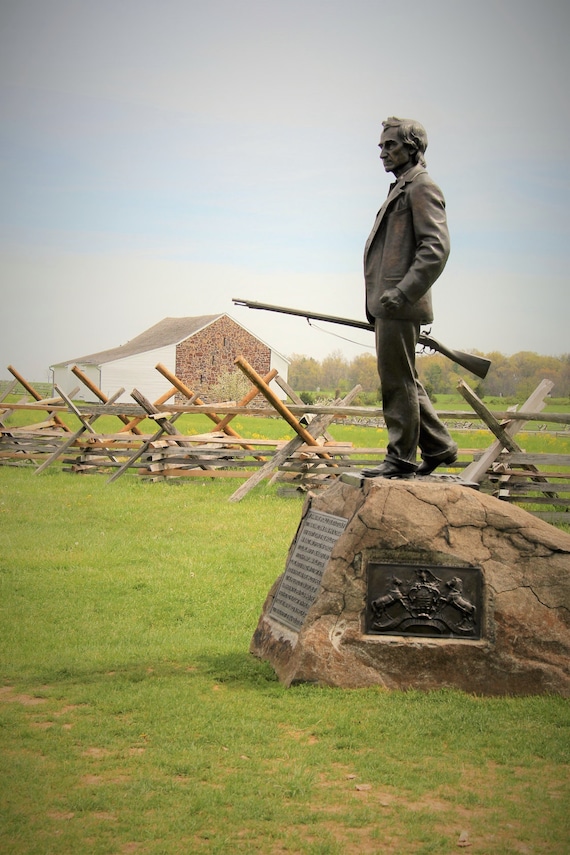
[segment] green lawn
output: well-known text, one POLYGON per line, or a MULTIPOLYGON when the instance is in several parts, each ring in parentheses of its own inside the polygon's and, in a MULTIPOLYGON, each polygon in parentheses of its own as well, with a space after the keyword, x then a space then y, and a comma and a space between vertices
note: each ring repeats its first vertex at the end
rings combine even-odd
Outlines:
POLYGON ((372 853, 450 853, 460 850, 461 834, 473 854, 568 853, 568 775, 570 712, 567 700, 555 697, 485 699, 453 691, 392 693, 377 689, 347 691, 309 686, 282 688, 268 665, 252 658, 247 649, 268 590, 281 571, 300 516, 302 499, 282 499, 268 486, 260 486, 238 505, 227 501, 236 484, 212 480, 149 484, 130 474, 109 486, 101 476, 70 476, 53 468, 36 478, 30 468, 0 467, 0 852, 16 855, 223 853, 302 853, 308 855, 372 853))

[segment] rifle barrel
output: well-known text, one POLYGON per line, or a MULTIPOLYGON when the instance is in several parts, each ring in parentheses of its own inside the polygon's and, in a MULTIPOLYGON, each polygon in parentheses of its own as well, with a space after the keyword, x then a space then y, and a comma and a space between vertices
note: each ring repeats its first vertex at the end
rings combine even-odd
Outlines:
POLYGON ((240 305, 255 309, 260 309, 285 314, 302 317, 309 319, 329 322, 353 327, 370 331, 374 331, 374 325, 368 322, 361 321, 313 312, 308 312, 301 310, 235 298, 231 301, 236 305, 240 305))
MULTIPOLYGON (((305 318, 309 320, 317 320, 374 332, 375 326, 369 322, 355 320, 321 313, 311 312, 237 298, 231 298, 234 304, 250 308, 276 312, 305 318)), ((437 351, 483 380, 486 376, 492 362, 486 358, 465 352, 452 350, 446 347, 429 335, 420 332, 418 343, 422 346, 437 351)))

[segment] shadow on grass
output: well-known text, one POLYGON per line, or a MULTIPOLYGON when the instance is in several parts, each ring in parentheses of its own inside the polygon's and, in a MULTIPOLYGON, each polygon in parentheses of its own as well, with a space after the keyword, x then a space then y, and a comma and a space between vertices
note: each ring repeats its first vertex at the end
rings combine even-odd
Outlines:
POLYGON ((113 665, 103 668, 83 667, 79 666, 69 667, 47 668, 27 676, 26 682, 51 684, 79 681, 86 685, 93 683, 124 681, 135 683, 142 682, 153 678, 161 678, 183 674, 193 671, 221 683, 231 683, 258 688, 265 685, 278 683, 278 679, 270 665, 257 659, 247 651, 233 651, 225 653, 201 653, 190 661, 182 660, 175 661, 155 660, 147 660, 113 665))
POLYGON ((220 683, 232 683, 250 687, 261 688, 269 685, 274 686, 278 681, 276 674, 268 663, 260 661, 248 652, 240 651, 225 653, 203 654, 197 659, 201 670, 220 683))

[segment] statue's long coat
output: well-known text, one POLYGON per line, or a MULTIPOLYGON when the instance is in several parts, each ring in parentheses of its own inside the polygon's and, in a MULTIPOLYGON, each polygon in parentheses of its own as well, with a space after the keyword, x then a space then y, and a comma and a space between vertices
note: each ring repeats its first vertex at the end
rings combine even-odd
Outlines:
POLYGON ((422 166, 416 165, 396 182, 378 213, 371 233, 366 243, 364 255, 364 269, 366 289, 366 310, 368 319, 373 323, 375 318, 386 317, 379 300, 385 291, 396 286, 403 292, 407 299, 402 309, 389 317, 425 324, 434 321, 430 289, 445 267, 450 247, 443 194, 422 166))

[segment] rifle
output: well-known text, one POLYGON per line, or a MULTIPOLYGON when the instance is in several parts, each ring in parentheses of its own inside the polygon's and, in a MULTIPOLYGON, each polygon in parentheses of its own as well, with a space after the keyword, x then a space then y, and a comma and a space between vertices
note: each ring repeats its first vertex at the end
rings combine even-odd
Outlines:
MULTIPOLYGON (((482 379, 486 377, 491 363, 489 359, 464 352, 450 349, 428 334, 420 333, 418 342, 421 346, 440 353, 454 362, 482 379)), ((374 325, 368 322, 355 320, 334 316, 288 308, 236 298, 231 301, 236 305, 303 317, 309 320, 315 320, 333 323, 370 331, 374 331, 374 325)))

